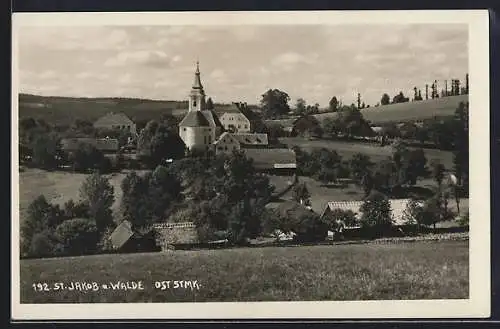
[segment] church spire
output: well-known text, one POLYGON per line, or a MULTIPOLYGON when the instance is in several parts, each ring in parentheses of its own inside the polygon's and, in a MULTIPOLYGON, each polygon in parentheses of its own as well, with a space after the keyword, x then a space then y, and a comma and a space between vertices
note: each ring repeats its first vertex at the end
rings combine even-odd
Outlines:
POLYGON ((202 91, 203 87, 201 81, 199 67, 199 61, 197 61, 196 64, 196 68, 194 80, 192 88, 195 89, 201 89, 202 91))

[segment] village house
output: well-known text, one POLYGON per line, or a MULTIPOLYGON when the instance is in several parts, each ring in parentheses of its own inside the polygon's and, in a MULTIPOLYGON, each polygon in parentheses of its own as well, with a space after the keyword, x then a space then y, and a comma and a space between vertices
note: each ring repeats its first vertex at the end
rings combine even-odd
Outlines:
POLYGON ((137 130, 136 125, 128 116, 123 113, 115 113, 111 112, 100 118, 93 124, 94 128, 98 129, 121 130, 125 130, 129 132, 135 136, 137 134, 137 130))
POLYGON ((233 103, 229 108, 222 111, 218 113, 219 118, 225 130, 226 131, 234 133, 247 133, 251 132, 252 127, 251 126, 251 121, 245 116, 237 105, 233 103))
POLYGON ((215 148, 216 154, 226 153, 230 153, 234 150, 239 150, 247 148, 266 148, 269 144, 267 134, 236 133, 224 132, 216 142, 215 140, 215 148))
MULTIPOLYGON (((327 216, 336 209, 339 209, 345 211, 352 211, 355 215, 357 222, 361 219, 362 214, 360 210, 362 205, 363 205, 364 201, 331 201, 333 202, 328 202, 321 215, 321 218, 327 216)), ((393 225, 398 226, 403 226, 405 221, 404 217, 404 213, 410 200, 411 199, 390 199, 389 201, 390 203, 392 214, 393 225)), ((348 228, 355 229, 360 228, 359 224, 348 228)))
POLYGON ((117 139, 105 138, 98 139, 94 138, 90 138, 84 137, 86 138, 65 138, 61 140, 62 150, 69 153, 77 151, 81 144, 88 144, 93 146, 105 154, 113 154, 119 151, 119 142, 117 139))
POLYGON ((158 251, 159 248, 156 246, 154 238, 154 231, 148 231, 144 233, 140 233, 133 230, 130 222, 126 220, 120 223, 115 229, 110 236, 110 240, 112 247, 115 251, 124 252, 139 252, 158 251))

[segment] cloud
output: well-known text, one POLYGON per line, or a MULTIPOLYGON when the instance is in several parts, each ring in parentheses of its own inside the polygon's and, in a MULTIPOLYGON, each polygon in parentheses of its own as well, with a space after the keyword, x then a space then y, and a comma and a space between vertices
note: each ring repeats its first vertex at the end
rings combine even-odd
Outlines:
POLYGON ((39 78, 44 80, 53 79, 57 77, 56 71, 48 70, 43 72, 39 75, 39 78))
POLYGON ((165 52, 160 51, 142 50, 136 51, 126 51, 118 53, 117 55, 107 59, 104 64, 106 66, 115 67, 119 66, 134 65, 146 65, 159 66, 164 65, 168 66, 171 62, 172 58, 168 56, 165 52))

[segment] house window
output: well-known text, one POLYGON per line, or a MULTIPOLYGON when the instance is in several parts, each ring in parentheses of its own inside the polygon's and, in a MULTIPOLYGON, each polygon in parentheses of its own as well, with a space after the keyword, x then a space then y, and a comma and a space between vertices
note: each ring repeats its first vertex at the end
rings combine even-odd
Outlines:
POLYGON ((128 124, 127 129, 130 130, 130 125, 129 126, 128 124))
POLYGON ((226 147, 225 145, 225 151, 229 150, 228 149, 227 145, 226 147))
POLYGON ((193 107, 196 107, 197 105, 196 100, 193 100, 193 107))
POLYGON ((182 129, 185 131, 188 129, 184 128, 182 129))

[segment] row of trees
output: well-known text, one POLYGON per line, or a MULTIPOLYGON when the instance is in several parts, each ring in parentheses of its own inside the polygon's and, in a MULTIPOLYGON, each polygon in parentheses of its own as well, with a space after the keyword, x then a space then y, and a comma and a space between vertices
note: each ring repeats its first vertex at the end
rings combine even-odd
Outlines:
MULTIPOLYGON (((425 95, 422 97, 422 90, 415 86, 413 89, 413 96, 412 101, 421 101, 425 99, 461 95, 469 93, 469 75, 466 74, 464 86, 462 87, 459 79, 451 79, 450 87, 448 87, 448 80, 444 80, 444 88, 439 92, 438 82, 436 79, 429 87, 429 83, 425 85, 425 95)), ((278 89, 268 89, 262 96, 260 104, 262 112, 265 118, 279 118, 287 115, 291 109, 289 104, 290 96, 285 92, 278 89)), ((318 103, 309 106, 303 98, 298 98, 293 111, 296 115, 302 115, 315 114, 320 112, 320 107, 318 103)), ((379 102, 375 106, 409 102, 410 98, 405 96, 403 92, 401 91, 391 98, 388 93, 383 94, 379 102)), ((328 106, 328 112, 334 112, 341 111, 345 108, 340 100, 334 95, 330 100, 328 106)), ((371 106, 362 101, 361 93, 357 93, 356 104, 351 104, 351 106, 361 110, 371 106)))

